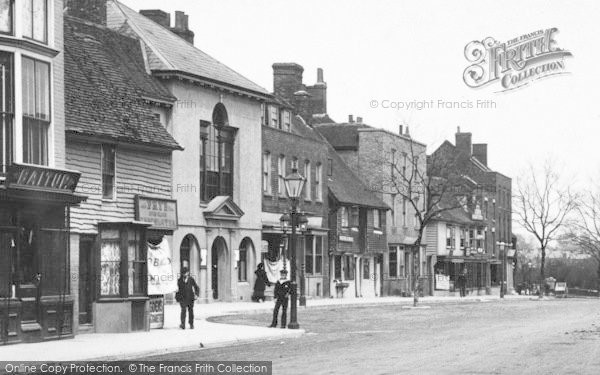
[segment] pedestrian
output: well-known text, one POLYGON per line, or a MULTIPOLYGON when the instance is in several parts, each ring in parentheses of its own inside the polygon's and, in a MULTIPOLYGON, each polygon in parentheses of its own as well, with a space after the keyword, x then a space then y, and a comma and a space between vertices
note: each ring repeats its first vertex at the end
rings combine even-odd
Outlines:
POLYGON ((467 269, 465 268, 464 268, 462 273, 458 276, 458 283, 460 290, 460 297, 465 297, 466 295, 467 274, 467 269))
POLYGON ((256 302, 265 302, 265 296, 264 294, 266 286, 271 286, 271 282, 268 279, 266 271, 264 269, 264 263, 259 263, 255 272, 256 278, 254 286, 254 294, 253 292, 252 300, 256 302))
POLYGON ((195 300, 199 294, 199 288, 193 277, 191 277, 188 268, 183 267, 181 276, 178 281, 178 291, 176 294, 176 301, 180 303, 181 309, 181 313, 180 317, 181 321, 180 328, 185 329, 186 310, 187 310, 190 329, 194 329, 194 314, 193 309, 195 300))
POLYGON ((289 280, 287 280, 287 270, 284 269, 280 271, 280 280, 277 281, 275 285, 274 298, 275 296, 276 301, 273 313, 273 317, 272 324, 268 327, 275 328, 277 325, 278 316, 279 312, 279 308, 282 307, 281 328, 286 328, 287 322, 287 317, 288 297, 291 292, 291 284, 289 280))

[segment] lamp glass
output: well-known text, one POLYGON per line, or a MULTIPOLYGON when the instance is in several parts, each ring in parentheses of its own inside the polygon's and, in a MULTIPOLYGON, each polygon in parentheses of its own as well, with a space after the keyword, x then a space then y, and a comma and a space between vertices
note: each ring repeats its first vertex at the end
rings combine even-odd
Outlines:
POLYGON ((306 179, 295 170, 293 170, 292 174, 286 176, 284 180, 286 189, 288 196, 293 199, 297 199, 301 196, 305 180, 306 179))

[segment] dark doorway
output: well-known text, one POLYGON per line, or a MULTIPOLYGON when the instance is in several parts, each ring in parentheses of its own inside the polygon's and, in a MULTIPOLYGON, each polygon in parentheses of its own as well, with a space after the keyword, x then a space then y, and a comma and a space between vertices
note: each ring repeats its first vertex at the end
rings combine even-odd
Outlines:
POLYGON ((219 298, 218 287, 218 262, 219 258, 218 253, 218 247, 216 241, 213 245, 211 252, 212 253, 211 257, 212 277, 212 283, 211 285, 213 293, 213 299, 217 300, 219 298))
POLYGON ((89 238, 81 238, 79 246, 79 324, 90 324, 92 321, 92 301, 93 297, 92 270, 92 259, 93 239, 89 238))

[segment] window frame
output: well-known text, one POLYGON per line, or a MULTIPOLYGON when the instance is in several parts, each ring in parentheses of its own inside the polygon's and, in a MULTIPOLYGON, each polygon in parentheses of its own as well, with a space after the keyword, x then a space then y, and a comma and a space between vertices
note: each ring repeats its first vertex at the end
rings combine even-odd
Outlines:
POLYGON ((238 251, 238 259, 236 263, 237 269, 237 282, 248 282, 248 258, 247 260, 248 250, 245 248, 239 248, 238 251))
POLYGON ((23 54, 21 57, 21 84, 22 154, 22 159, 24 163, 47 166, 50 165, 50 161, 52 115, 52 92, 53 88, 52 81, 52 63, 23 54), (39 85, 39 65, 45 66, 47 74, 47 87, 43 87, 39 85), (37 111, 45 103, 37 101, 41 98, 40 91, 46 89, 47 93, 46 99, 47 115, 37 111), (25 65, 27 61, 31 61, 33 77, 29 77, 26 73, 25 65), (25 107, 27 102, 31 105, 35 114, 26 114, 25 107), (32 87, 32 93, 25 89, 29 84, 29 82, 23 82, 28 79, 33 80, 32 87), (38 135, 37 139, 38 147, 33 147, 35 133, 38 135), (33 98, 26 96, 33 93, 33 98), (34 153, 37 149, 37 159, 34 153))
POLYGON ((311 164, 309 160, 305 160, 304 165, 304 173, 305 181, 303 194, 304 196, 304 200, 309 201, 313 200, 312 199, 312 186, 311 179, 312 181, 311 174, 311 164))
POLYGON ((116 201, 117 199, 117 149, 116 145, 112 144, 100 144, 100 163, 101 185, 101 199, 104 201, 116 201), (106 153, 105 148, 110 148, 114 157, 112 161, 113 166, 112 171, 112 193, 110 197, 105 195, 105 156, 106 153))
POLYGON ((1 31, 0 29, 0 35, 4 35, 13 36, 15 35, 15 1, 13 0, 5 0, 8 2, 9 10, 8 9, 9 15, 8 14, 9 20, 8 19, 10 30, 8 31, 1 31))
POLYGON ((378 209, 374 209, 372 210, 373 218, 373 228, 376 229, 382 229, 381 220, 381 211, 378 209))
POLYGON ((322 165, 321 163, 317 163, 315 173, 315 198, 317 202, 321 202, 323 201, 323 197, 322 190, 323 189, 322 182, 322 165))
POLYGON ((272 195, 271 172, 271 153, 266 150, 263 154, 263 164, 262 168, 263 168, 262 174, 263 178, 263 194, 268 195, 272 195))
POLYGON ((284 155, 279 155, 278 160, 278 196, 281 197, 285 197, 287 196, 287 192, 285 187, 286 167, 287 169, 286 162, 286 156, 284 155))
MULTIPOLYGON (((235 154, 235 141, 237 129, 228 125, 224 119, 225 124, 206 123, 201 121, 200 127, 206 127, 207 131, 200 130, 200 202, 208 202, 217 196, 222 195, 233 196, 235 173, 235 166, 234 162, 235 154)), ((219 114, 214 114, 213 117, 220 116, 227 116, 226 112, 219 114)), ((219 110, 226 111, 225 107, 219 110)))
POLYGON ((397 246, 391 246, 389 247, 388 258, 388 277, 391 278, 398 278, 399 273, 398 270, 398 251, 397 246), (392 254, 394 257, 393 261, 392 259, 392 254))
POLYGON ((48 0, 36 0, 39 1, 43 1, 44 3, 45 22, 43 31, 44 35, 42 40, 35 38, 35 19, 34 15, 36 11, 34 5, 35 0, 20 0, 23 1, 22 23, 23 38, 47 45, 49 44, 49 34, 50 22, 49 11, 50 9, 48 0), (31 6, 31 36, 26 35, 25 24, 25 17, 27 13, 25 10, 25 1, 30 2, 31 6))

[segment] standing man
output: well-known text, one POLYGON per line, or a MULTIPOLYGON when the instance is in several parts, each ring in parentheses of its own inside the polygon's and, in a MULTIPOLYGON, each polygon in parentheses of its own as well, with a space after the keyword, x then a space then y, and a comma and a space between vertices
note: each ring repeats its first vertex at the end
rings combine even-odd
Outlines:
POLYGON ((277 325, 277 320, 280 306, 282 309, 282 313, 281 328, 286 328, 287 321, 287 317, 288 297, 291 291, 291 284, 289 280, 287 280, 287 270, 280 270, 280 280, 278 280, 275 286, 274 295, 276 301, 273 313, 273 317, 272 324, 268 327, 275 328, 277 325))
POLYGON ((460 297, 464 297, 466 296, 466 292, 467 276, 466 278, 467 273, 467 269, 465 268, 464 268, 462 273, 460 274, 458 278, 458 282, 460 290, 460 297))
POLYGON ((185 329, 186 308, 189 316, 189 323, 190 329, 194 329, 194 311, 193 313, 194 302, 199 293, 199 288, 195 280, 191 277, 188 269, 185 266, 182 270, 182 274, 178 282, 178 291, 176 295, 176 300, 180 303, 181 309, 181 321, 180 328, 185 329))

